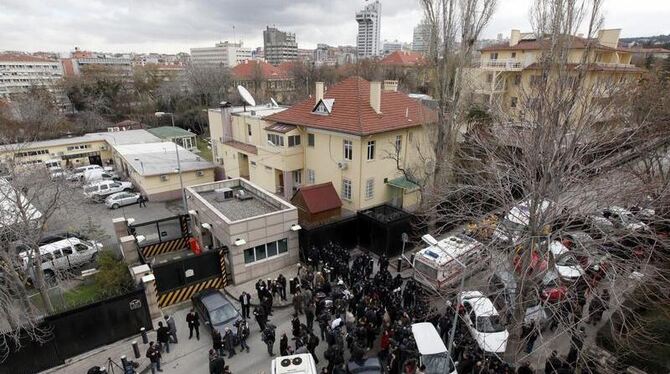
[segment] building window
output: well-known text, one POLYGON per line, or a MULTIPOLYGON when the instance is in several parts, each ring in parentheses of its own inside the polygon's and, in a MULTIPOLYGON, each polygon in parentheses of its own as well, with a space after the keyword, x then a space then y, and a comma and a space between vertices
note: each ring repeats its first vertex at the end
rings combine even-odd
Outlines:
POLYGON ((24 157, 40 155, 48 154, 49 153, 48 150, 38 150, 34 151, 31 151, 15 153, 16 157, 24 157))
POLYGON ((348 160, 352 160, 353 158, 353 148, 352 141, 350 140, 345 140, 343 141, 344 151, 344 159, 348 160))
POLYGON ((370 178, 366 180, 365 194, 365 198, 368 199, 369 199, 373 198, 374 194, 374 178, 370 178))
POLYGON ((265 244, 254 247, 256 248, 255 249, 255 260, 257 261, 265 259, 267 256, 266 252, 266 248, 265 244))
POLYGON ((347 179, 343 179, 342 184, 342 198, 346 200, 351 200, 352 198, 352 186, 351 181, 347 179))
POLYGON ((513 59, 516 58, 516 52, 512 52, 511 54, 511 58, 513 59))
POLYGON ((413 133, 411 130, 408 134, 408 142, 410 142, 410 144, 413 140, 413 133))
POLYGON ((397 135, 395 139, 395 150, 396 154, 399 154, 401 152, 402 148, 402 135, 397 135))
POLYGON ((375 154, 375 141, 368 141, 367 144, 367 160, 374 160, 375 154))
POLYGON ((294 170, 293 172, 292 170, 293 178, 293 183, 298 186, 301 185, 302 181, 302 170, 294 170))
POLYGON ((313 147, 315 146, 315 135, 310 133, 307 134, 308 138, 308 146, 313 147))
POLYGON ((76 150, 80 150, 87 149, 91 147, 91 145, 87 144, 83 145, 68 146, 67 149, 69 151, 76 150))
POLYGON ((257 165, 258 164, 254 161, 250 161, 250 163, 252 167, 256 167, 257 165))
POLYGON ((516 108, 517 106, 517 101, 518 101, 517 97, 511 97, 510 107, 512 108, 516 108))
POLYGON ((244 260, 245 264, 253 263, 255 260, 254 248, 249 248, 244 250, 244 260))
POLYGON ((280 240, 271 242, 246 249, 244 251, 244 260, 245 264, 248 264, 259 261, 276 256, 280 254, 288 252, 288 243, 286 238, 280 240))
POLYGON ((288 146, 291 147, 297 146, 301 144, 301 139, 300 135, 290 135, 292 136, 288 136, 288 146))
POLYGON ((498 58, 498 53, 496 52, 494 53, 490 53, 490 59, 493 60, 497 60, 498 58))
POLYGON ((267 136, 268 142, 275 146, 284 146, 284 140, 283 136, 276 134, 272 134, 268 133, 267 136))
POLYGON ((251 138, 252 134, 251 125, 249 124, 247 124, 247 128, 248 136, 250 136, 251 138))
POLYGON ((278 253, 277 247, 278 248, 277 242, 270 242, 272 243, 268 243, 266 247, 267 253, 267 257, 271 257, 277 255, 278 253))
POLYGON ((521 74, 515 74, 514 77, 513 84, 516 86, 520 85, 521 81, 521 74))
POLYGON ((278 252, 279 254, 288 252, 288 243, 286 238, 285 238, 283 239, 282 239, 277 242, 278 244, 278 252))
POLYGON ((493 74, 489 74, 491 73, 487 74, 486 82, 489 83, 491 83, 493 79, 493 74))
POLYGON ((315 171, 311 169, 306 169, 307 173, 307 183, 310 184, 314 184, 315 182, 315 171))

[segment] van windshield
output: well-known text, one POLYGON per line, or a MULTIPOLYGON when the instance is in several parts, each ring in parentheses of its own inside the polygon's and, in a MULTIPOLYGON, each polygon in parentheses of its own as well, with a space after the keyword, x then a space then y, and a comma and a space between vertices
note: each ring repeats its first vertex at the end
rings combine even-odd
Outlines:
POLYGON ((429 355, 421 355, 421 363, 426 366, 425 374, 440 374, 449 373, 453 372, 454 368, 453 361, 449 359, 445 351, 444 353, 429 355))

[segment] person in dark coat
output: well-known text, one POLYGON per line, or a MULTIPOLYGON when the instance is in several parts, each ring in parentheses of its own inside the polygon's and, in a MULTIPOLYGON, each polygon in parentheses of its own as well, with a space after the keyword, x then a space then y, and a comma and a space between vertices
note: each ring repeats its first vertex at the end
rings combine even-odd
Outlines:
POLYGON ((163 325, 162 321, 158 323, 157 336, 157 340, 159 344, 160 349, 161 353, 164 349, 166 353, 170 353, 170 338, 169 329, 165 326, 163 325))
POLYGON ((151 369, 152 374, 156 374, 156 371, 161 372, 163 371, 160 365, 161 354, 160 349, 152 340, 149 344, 149 347, 146 352, 146 357, 150 359, 151 369))
POLYGON ((286 291, 287 281, 283 274, 279 274, 279 275, 276 281, 278 288, 277 287, 281 300, 287 301, 286 295, 286 291))
POLYGON ((316 306, 313 300, 310 300, 305 309, 306 324, 309 331, 311 332, 313 329, 313 324, 315 316, 316 308, 316 306))
POLYGON ((530 363, 526 362, 525 362, 518 368, 517 369, 517 373, 520 374, 534 374, 534 370, 530 367, 530 363))
POLYGON ((280 339, 280 348, 279 346, 281 356, 285 356, 289 355, 288 348, 289 347, 288 340, 286 333, 282 333, 282 335, 280 339))
POLYGON ((273 350, 273 346, 275 341, 275 326, 268 324, 264 330, 261 337, 262 341, 266 344, 269 356, 274 356, 273 350))
POLYGON ((229 327, 226 327, 224 336, 222 338, 224 348, 228 351, 229 356, 227 357, 229 358, 233 357, 236 353, 234 345, 234 335, 232 331, 229 327))
POLYGON ((217 352, 219 356, 224 356, 225 354, 224 350, 223 349, 223 343, 221 334, 215 329, 213 329, 212 334, 212 343, 213 349, 217 352))
POLYGON ((210 357, 209 366, 210 374, 224 374, 225 362, 225 358, 221 357, 212 349, 211 351, 210 349, 210 357))
POLYGON ((246 319, 250 318, 250 317, 251 295, 249 294, 245 291, 243 291, 238 300, 240 302, 242 310, 242 317, 246 319))
POLYGON ((263 308, 257 306, 257 307, 254 308, 254 312, 253 313, 258 324, 259 324, 260 330, 262 333, 265 329, 268 317, 263 308))
POLYGON ((558 357, 558 355, 557 351, 553 351, 550 356, 547 360, 545 364, 545 368, 544 370, 545 374, 558 374, 560 369, 562 368, 563 364, 562 360, 558 357))
POLYGON ((166 322, 167 326, 169 330, 169 333, 173 343, 177 344, 178 342, 177 332, 176 325, 175 321, 173 317, 165 314, 164 318, 166 322))
POLYGON ((187 314, 186 319, 189 329, 189 338, 190 340, 193 336, 193 332, 195 331, 197 340, 199 340, 199 326, 200 324, 198 314, 193 310, 195 309, 191 309, 191 311, 187 314))
POLYGON ((319 338, 314 334, 310 332, 309 335, 307 342, 307 349, 312 355, 316 364, 318 365, 319 361, 317 357, 317 355, 315 351, 316 348, 319 344, 319 338))

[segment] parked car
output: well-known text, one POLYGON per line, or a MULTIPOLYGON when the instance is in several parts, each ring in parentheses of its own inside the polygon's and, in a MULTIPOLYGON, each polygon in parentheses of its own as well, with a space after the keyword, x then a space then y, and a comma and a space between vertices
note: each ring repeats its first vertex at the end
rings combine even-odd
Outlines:
POLYGON ((583 269, 580 264, 579 260, 558 240, 553 240, 548 243, 549 251, 554 256, 554 267, 561 279, 567 282, 573 282, 585 274, 583 269))
POLYGON ((465 291, 458 294, 457 299, 459 306, 463 310, 465 314, 463 319, 473 338, 484 352, 501 353, 505 352, 509 334, 505 327, 501 324, 499 314, 491 300, 486 297, 479 291, 465 291))
POLYGON ((63 168, 59 166, 54 166, 48 168, 49 175, 51 179, 55 179, 64 177, 65 176, 65 172, 63 168))
POLYGON ((136 192, 118 192, 120 193, 115 193, 106 197, 105 204, 108 208, 112 209, 116 209, 123 206, 134 204, 139 202, 141 194, 136 192))
POLYGON ((78 167, 72 170, 66 179, 69 181, 81 181, 83 177, 85 172, 91 170, 103 170, 101 166, 93 164, 94 165, 89 165, 78 167))
POLYGON ((590 268, 597 265, 601 268, 606 269, 609 265, 609 254, 587 233, 583 231, 569 231, 560 234, 558 238, 565 247, 570 250, 575 257, 579 262, 580 265, 585 271, 590 268))
POLYGON ((95 182, 84 187, 84 196, 91 198, 101 198, 114 193, 131 191, 133 187, 132 183, 126 182, 106 180, 107 181, 101 181, 95 182))
POLYGON ((426 365, 426 373, 457 374, 456 365, 449 355, 443 340, 438 333, 434 325, 429 322, 412 323, 411 329, 417 348, 419 355, 419 360, 418 365, 426 365))
MULTIPOLYGON (((75 268, 83 265, 96 259, 98 252, 102 248, 102 244, 94 241, 88 241, 77 238, 68 238, 38 247, 41 258, 41 268, 47 280, 51 281, 55 280, 57 273, 75 268)), ((28 272, 32 271, 30 264, 33 255, 29 251, 25 251, 18 254, 28 272)), ((33 279, 32 273, 29 278, 33 279)))
MULTIPOLYGON (((526 200, 513 207, 504 217, 499 223, 492 235, 492 238, 496 241, 507 244, 517 244, 524 234, 530 221, 530 200, 526 200)), ((538 213, 541 214, 545 213, 552 203, 548 200, 542 200, 538 207, 538 213)))
POLYGON ((605 232, 612 232, 618 229, 622 229, 630 232, 645 231, 649 229, 648 225, 639 220, 632 212, 624 208, 616 206, 612 206, 605 209, 593 218, 595 224, 605 232))
POLYGON ((241 315, 230 300, 225 296, 221 290, 211 288, 202 291, 191 297, 193 305, 199 316, 210 332, 216 330, 223 336, 225 333, 225 328, 228 327, 235 332, 234 323, 236 320, 241 319, 241 315))
POLYGON ((84 173, 83 178, 83 183, 90 184, 97 181, 108 180, 119 180, 120 178, 116 172, 97 169, 89 170, 84 173))

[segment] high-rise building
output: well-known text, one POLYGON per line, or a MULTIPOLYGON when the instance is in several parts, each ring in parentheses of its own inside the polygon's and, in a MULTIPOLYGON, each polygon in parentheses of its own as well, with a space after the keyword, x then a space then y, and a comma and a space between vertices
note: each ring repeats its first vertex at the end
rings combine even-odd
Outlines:
POLYGON ((358 23, 357 48, 357 53, 359 58, 365 58, 379 55, 381 50, 380 37, 381 5, 379 1, 374 1, 376 2, 366 5, 360 12, 356 13, 356 20, 358 23))
POLYGON ((414 28, 413 35, 412 51, 417 52, 424 54, 428 53, 431 40, 431 30, 430 26, 426 20, 424 20, 414 28))
POLYGON ((384 40, 382 49, 383 53, 383 55, 388 55, 394 52, 403 50, 403 43, 397 40, 392 41, 384 40))
POLYGON ((191 60, 193 64, 202 66, 206 65, 211 66, 221 66, 231 68, 246 60, 252 59, 252 49, 243 47, 242 42, 238 43, 231 43, 226 41, 224 42, 216 43, 214 47, 196 48, 191 48, 191 60))
POLYGON ((13 95, 23 93, 27 91, 34 86, 43 87, 55 94, 55 83, 63 78, 63 69, 60 61, 31 55, 29 54, 12 53, 10 54, 0 54, 0 77, 4 78, 0 80, 0 98, 9 98, 13 95))
POLYGON ((267 26, 263 32, 264 46, 264 57, 267 62, 273 65, 278 65, 283 62, 297 60, 298 58, 298 45, 296 41, 295 33, 284 32, 279 30, 276 28, 267 26))

